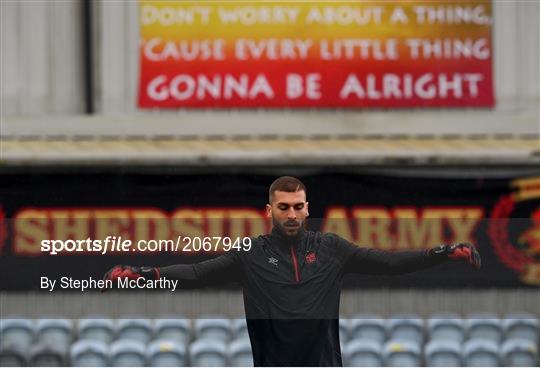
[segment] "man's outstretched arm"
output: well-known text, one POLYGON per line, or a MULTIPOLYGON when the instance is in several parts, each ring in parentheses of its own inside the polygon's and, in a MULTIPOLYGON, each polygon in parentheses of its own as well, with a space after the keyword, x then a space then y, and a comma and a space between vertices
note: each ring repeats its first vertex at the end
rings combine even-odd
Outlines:
POLYGON ((349 272, 371 274, 399 274, 412 272, 432 267, 447 261, 463 261, 468 263, 476 269, 479 269, 481 265, 481 259, 479 254, 474 245, 467 243, 460 243, 452 245, 443 245, 428 249, 419 250, 387 251, 370 248, 359 247, 340 238, 339 245, 343 256, 345 272, 349 272))
POLYGON ((115 281, 121 278, 137 279, 140 278, 155 280, 163 277, 180 281, 181 286, 190 288, 203 286, 214 283, 223 283, 237 281, 240 279, 242 265, 240 263, 238 255, 231 252, 213 259, 193 264, 179 264, 163 267, 142 267, 136 266, 118 265, 114 267, 106 273, 103 279, 115 281))

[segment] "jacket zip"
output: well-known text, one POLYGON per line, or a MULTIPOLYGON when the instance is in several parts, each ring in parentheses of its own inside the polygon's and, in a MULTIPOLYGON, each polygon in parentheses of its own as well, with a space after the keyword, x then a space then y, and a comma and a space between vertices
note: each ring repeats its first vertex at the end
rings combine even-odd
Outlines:
POLYGON ((295 253, 294 248, 293 246, 290 246, 291 255, 293 264, 295 277, 295 281, 298 282, 300 281, 299 271, 298 270, 298 266, 297 257, 295 253))

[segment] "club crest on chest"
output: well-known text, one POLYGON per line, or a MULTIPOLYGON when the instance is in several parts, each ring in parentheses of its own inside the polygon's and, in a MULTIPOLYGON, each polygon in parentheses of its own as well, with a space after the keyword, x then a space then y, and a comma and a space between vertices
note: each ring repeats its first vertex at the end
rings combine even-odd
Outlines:
POLYGON ((306 254, 305 259, 306 263, 309 264, 316 262, 317 258, 315 252, 310 252, 306 254))

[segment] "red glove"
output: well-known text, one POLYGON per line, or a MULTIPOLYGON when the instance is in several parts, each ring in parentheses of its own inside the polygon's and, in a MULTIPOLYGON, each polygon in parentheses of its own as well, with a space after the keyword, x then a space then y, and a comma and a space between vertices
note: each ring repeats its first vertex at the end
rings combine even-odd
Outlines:
POLYGON ((458 243, 451 245, 443 245, 433 248, 428 251, 428 256, 441 257, 445 257, 448 259, 458 261, 465 261, 472 265, 476 270, 480 269, 481 265, 481 258, 479 253, 476 249, 475 246, 469 243, 458 243))
POLYGON ((117 265, 111 269, 104 275, 103 280, 108 280, 115 281, 122 278, 135 279, 143 278, 146 280, 156 280, 160 278, 160 274, 158 268, 150 267, 127 266, 125 265, 117 265))

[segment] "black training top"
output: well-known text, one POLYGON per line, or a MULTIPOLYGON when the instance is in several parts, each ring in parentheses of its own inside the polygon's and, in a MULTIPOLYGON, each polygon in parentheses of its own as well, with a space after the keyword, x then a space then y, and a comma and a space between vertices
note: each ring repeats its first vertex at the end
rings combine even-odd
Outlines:
POLYGON ((251 251, 244 252, 232 251, 210 260, 190 265, 176 265, 160 268, 160 276, 180 280, 181 286, 189 287, 233 281, 242 283, 245 310, 255 366, 342 366, 339 338, 339 308, 342 278, 347 273, 372 274, 401 274, 426 268, 441 263, 443 258, 429 256, 426 250, 399 251, 395 252, 359 247, 332 233, 302 231, 295 237, 284 236, 275 227, 271 234, 253 237, 251 251))

